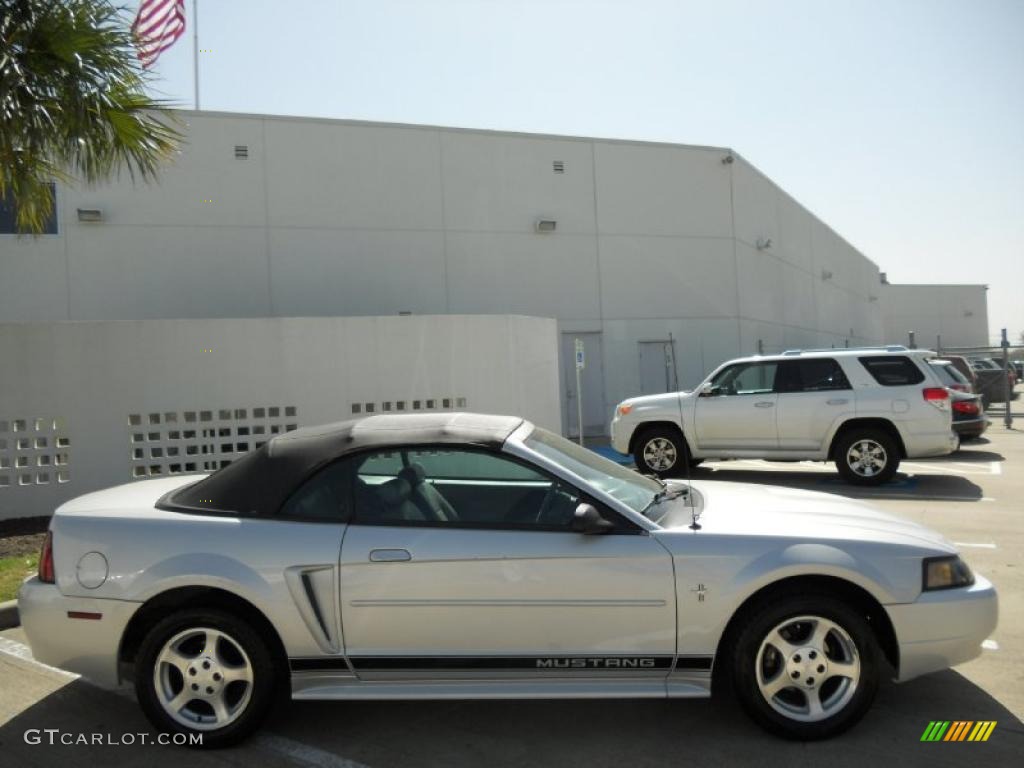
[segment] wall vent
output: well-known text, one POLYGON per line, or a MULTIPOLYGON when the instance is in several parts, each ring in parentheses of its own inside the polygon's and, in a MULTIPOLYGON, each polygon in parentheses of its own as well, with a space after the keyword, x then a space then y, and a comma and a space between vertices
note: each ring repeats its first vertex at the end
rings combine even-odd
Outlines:
MULTIPOLYGON (((251 450, 261 448, 268 436, 296 430, 296 423, 274 423, 281 419, 282 407, 277 407, 225 408, 197 411, 169 412, 148 414, 136 413, 128 415, 128 428, 136 427, 145 421, 168 428, 143 433, 129 430, 130 455, 132 463, 130 474, 133 479, 216 470, 251 450), (208 422, 200 429, 180 429, 179 423, 194 424, 198 415, 200 422, 208 422)), ((61 467, 66 463, 67 453, 56 453, 54 464, 61 467)), ((297 410, 293 405, 282 408, 285 416, 297 416, 297 410)), ((56 445, 61 448, 61 438, 57 438, 56 445)))
POLYGON ((68 449, 71 445, 63 419, 45 417, 0 419, 0 488, 19 486, 48 485, 55 479, 57 483, 67 483, 70 478, 67 468, 69 462, 69 453, 63 450, 59 453, 54 449, 68 449), (62 467, 55 475, 52 467, 62 467), (17 474, 12 473, 16 468, 24 471, 17 474))
POLYGON ((248 145, 234 145, 234 155, 236 159, 248 159, 248 145))
POLYGON ((553 167, 553 172, 557 174, 564 174, 565 168, 564 161, 559 160, 555 160, 552 165, 553 167))
MULTIPOLYGON (((400 412, 410 410, 450 410, 455 403, 460 408, 466 408, 466 398, 462 397, 458 398, 446 397, 448 398, 427 398, 408 401, 385 401, 380 404, 380 412, 400 412)), ((372 414, 378 412, 377 404, 372 402, 356 402, 350 404, 352 414, 361 414, 365 413, 372 414)))

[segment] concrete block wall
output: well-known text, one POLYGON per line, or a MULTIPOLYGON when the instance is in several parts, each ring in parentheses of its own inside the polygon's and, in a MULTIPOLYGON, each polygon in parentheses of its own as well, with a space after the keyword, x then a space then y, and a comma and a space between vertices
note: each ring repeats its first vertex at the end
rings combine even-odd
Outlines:
POLYGON ((60 502, 88 491, 143 478, 213 470, 277 434, 297 427, 349 419, 371 412, 472 411, 521 415, 555 431, 560 428, 557 333, 554 320, 516 316, 291 318, 0 324, 0 493, 0 519, 49 514, 60 502))

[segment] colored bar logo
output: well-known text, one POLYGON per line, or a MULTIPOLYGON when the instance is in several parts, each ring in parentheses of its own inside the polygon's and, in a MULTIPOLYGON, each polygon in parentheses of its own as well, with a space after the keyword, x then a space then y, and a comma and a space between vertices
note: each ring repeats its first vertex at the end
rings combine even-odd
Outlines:
POLYGON ((982 742, 988 740, 995 728, 997 721, 930 721, 919 741, 925 742, 950 741, 961 742, 965 741, 982 742))

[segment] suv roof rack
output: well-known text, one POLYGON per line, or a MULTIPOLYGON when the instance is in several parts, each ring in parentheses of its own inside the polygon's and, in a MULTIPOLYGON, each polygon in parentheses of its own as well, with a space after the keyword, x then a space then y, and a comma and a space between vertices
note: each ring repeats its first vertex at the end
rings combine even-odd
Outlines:
POLYGON ((902 345, 888 345, 886 346, 873 346, 851 347, 829 348, 803 349, 795 349, 785 350, 781 355, 790 356, 797 356, 806 353, 834 353, 856 351, 875 351, 898 352, 906 352, 911 350, 902 345))

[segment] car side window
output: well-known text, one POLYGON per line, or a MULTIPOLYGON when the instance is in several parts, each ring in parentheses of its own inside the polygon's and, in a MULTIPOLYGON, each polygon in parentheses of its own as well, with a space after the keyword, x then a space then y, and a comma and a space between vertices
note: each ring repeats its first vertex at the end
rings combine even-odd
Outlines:
POLYGON ((350 461, 340 460, 319 471, 309 478, 290 496, 281 509, 278 516, 282 518, 312 521, 335 522, 347 522, 351 517, 351 497, 350 493, 352 469, 350 461))
POLYGON ((773 362, 753 362, 751 363, 740 363, 729 366, 718 373, 711 382, 714 394, 723 395, 738 395, 765 394, 773 391, 776 373, 777 363, 773 362))
POLYGON ((885 386, 907 386, 919 384, 925 379, 923 372, 918 368, 910 358, 903 356, 874 356, 870 357, 860 357, 859 360, 879 385, 885 386))
POLYGON ((356 524, 377 525, 438 526, 509 529, 567 530, 582 496, 575 489, 524 464, 487 451, 444 447, 425 449, 419 447, 367 454, 357 460, 353 491, 356 524))

